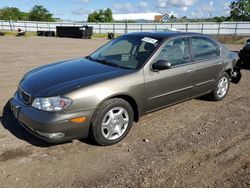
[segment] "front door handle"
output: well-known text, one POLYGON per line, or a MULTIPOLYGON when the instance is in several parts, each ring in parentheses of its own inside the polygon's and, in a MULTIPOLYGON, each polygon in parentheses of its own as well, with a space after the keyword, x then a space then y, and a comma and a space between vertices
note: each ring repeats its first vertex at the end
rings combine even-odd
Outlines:
POLYGON ((193 71, 193 69, 190 69, 186 70, 187 75, 188 74, 191 74, 193 71))

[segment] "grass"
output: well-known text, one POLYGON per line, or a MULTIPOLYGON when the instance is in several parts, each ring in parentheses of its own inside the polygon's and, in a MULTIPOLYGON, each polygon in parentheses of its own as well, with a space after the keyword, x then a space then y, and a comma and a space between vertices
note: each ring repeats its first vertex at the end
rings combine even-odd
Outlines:
MULTIPOLYGON (((4 31, 2 32, 6 35, 4 36, 11 37, 15 37, 17 35, 17 31, 4 31)), ((103 38, 107 39, 108 35, 109 34, 102 34, 94 33, 92 36, 92 38, 101 38, 105 39, 103 38)), ((30 37, 37 36, 37 33, 35 32, 26 32, 25 38, 26 37, 30 37)), ((116 33, 115 37, 121 36, 117 34, 116 33)))
POLYGON ((245 44, 248 38, 249 39, 250 37, 242 36, 225 35, 217 35, 213 37, 217 38, 216 39, 225 44, 245 44))
MULTIPOLYGON (((103 38, 107 39, 108 35, 109 34, 104 34, 94 33, 92 36, 92 38, 103 38)), ((115 38, 121 35, 119 35, 119 34, 115 34, 115 38)))
MULTIPOLYGON (((12 37, 16 36, 18 32, 16 31, 4 31, 3 34, 4 32, 5 36, 12 37)), ((26 32, 25 38, 26 37, 37 36, 36 32, 26 32)))

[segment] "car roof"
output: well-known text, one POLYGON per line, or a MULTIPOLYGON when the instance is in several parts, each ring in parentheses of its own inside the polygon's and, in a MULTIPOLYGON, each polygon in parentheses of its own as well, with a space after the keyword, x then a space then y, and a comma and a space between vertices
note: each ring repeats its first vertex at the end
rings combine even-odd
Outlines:
POLYGON ((157 38, 166 39, 171 37, 182 36, 192 35, 193 36, 206 36, 208 35, 204 35, 200 33, 188 32, 171 31, 156 31, 152 32, 133 32, 125 35, 134 35, 138 36, 147 37, 157 38))

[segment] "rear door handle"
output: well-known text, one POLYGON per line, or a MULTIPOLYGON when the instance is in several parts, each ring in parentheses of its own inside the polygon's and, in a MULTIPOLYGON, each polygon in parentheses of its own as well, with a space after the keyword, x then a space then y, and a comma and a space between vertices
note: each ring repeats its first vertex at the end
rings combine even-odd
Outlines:
POLYGON ((186 73, 189 74, 193 72, 193 69, 190 69, 186 70, 186 73))

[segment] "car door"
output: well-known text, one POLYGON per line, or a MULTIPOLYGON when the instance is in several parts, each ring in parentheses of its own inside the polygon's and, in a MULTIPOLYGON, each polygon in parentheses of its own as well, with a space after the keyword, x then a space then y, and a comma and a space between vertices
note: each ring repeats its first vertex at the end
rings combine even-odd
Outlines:
POLYGON ((215 82, 219 75, 223 70, 223 61, 224 63, 223 57, 220 53, 220 46, 215 42, 211 39, 206 37, 200 36, 196 37, 190 37, 190 43, 194 64, 194 88, 192 94, 193 96, 197 96, 210 91, 213 87, 215 82))
POLYGON ((145 111, 149 112, 163 107, 186 99, 190 97, 193 86, 193 65, 191 62, 190 54, 189 43, 187 38, 178 38, 164 43, 159 50, 152 62, 147 66, 144 67, 145 83, 145 111), (157 71, 152 69, 152 65, 159 60, 165 60, 171 62, 171 68, 166 70, 157 71))

